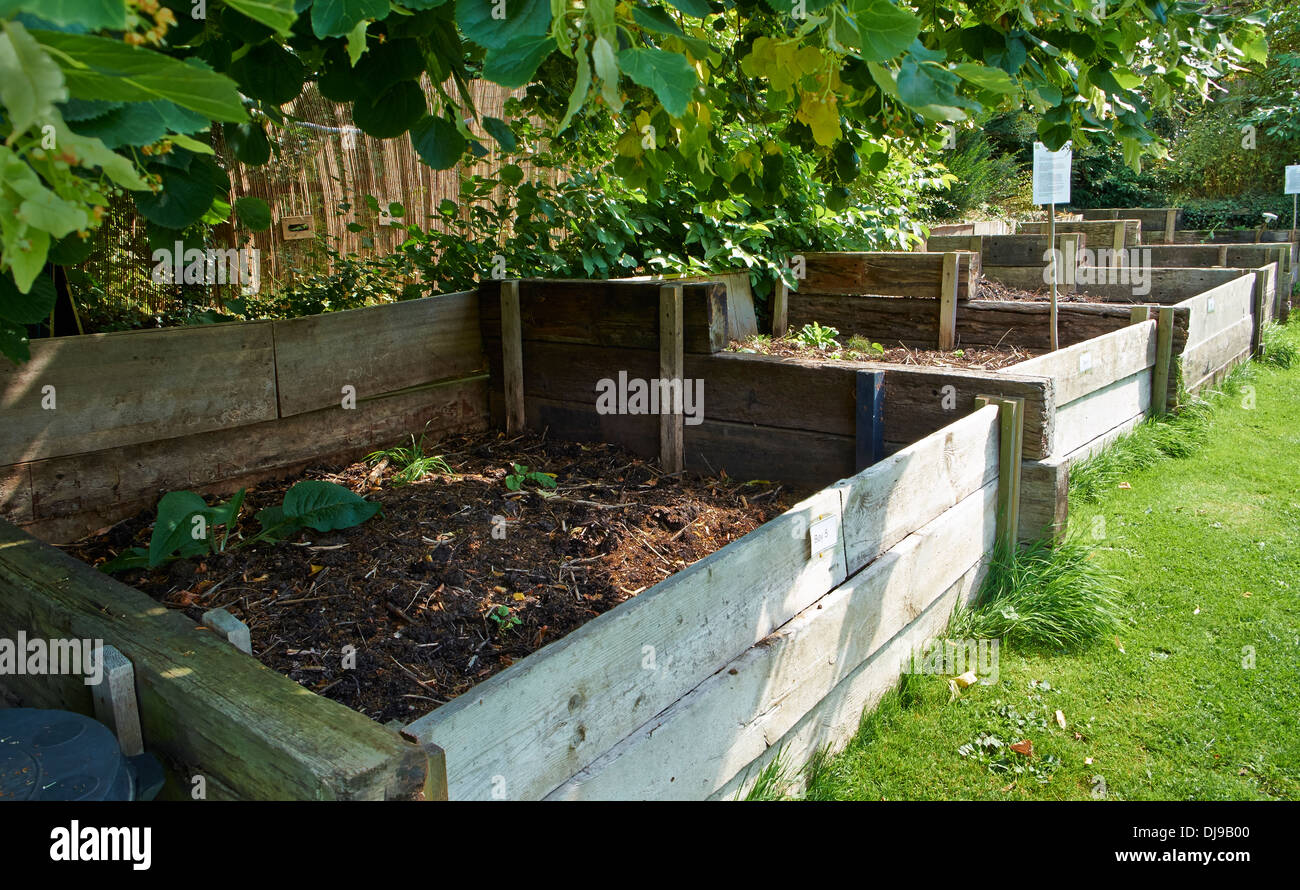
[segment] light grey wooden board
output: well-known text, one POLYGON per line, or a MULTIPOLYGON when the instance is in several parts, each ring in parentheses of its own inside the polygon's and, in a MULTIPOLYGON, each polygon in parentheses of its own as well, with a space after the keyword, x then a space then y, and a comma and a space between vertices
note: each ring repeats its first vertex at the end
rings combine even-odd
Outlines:
POLYGON ((1052 456, 1066 454, 1131 419, 1145 414, 1150 408, 1152 374, 1144 371, 1116 381, 1065 406, 1057 411, 1052 456))
POLYGON ((728 800, 743 796, 761 770, 779 753, 791 776, 790 791, 797 793, 801 787, 803 767, 814 754, 823 749, 837 751, 856 734, 863 712, 875 706, 897 682, 903 661, 914 651, 943 632, 954 606, 973 597, 984 575, 983 563, 973 567, 901 633, 849 675, 800 719, 797 724, 782 736, 770 739, 767 749, 710 797, 716 800, 728 800))
POLYGON ((274 329, 280 412, 283 417, 341 404, 343 386, 354 386, 358 400, 431 382, 463 376, 486 367, 479 324, 479 293, 471 291, 274 322, 274 329))
POLYGON ((31 360, 19 367, 0 359, 0 463, 5 465, 187 435, 276 418, 276 394, 271 322, 254 322, 62 337, 31 342, 31 360), (53 386, 54 406, 52 411, 42 406, 47 386, 53 386))
POLYGON ((781 737, 857 668, 901 632, 985 556, 992 546, 997 490, 996 481, 983 487, 897 544, 890 551, 722 669, 551 794, 551 799, 698 800, 713 794, 767 749, 770 739, 781 737))
POLYGON ((844 550, 839 544, 818 558, 810 554, 809 527, 820 518, 829 518, 838 532, 840 514, 839 491, 827 488, 763 526, 524 659, 408 726, 408 733, 445 749, 451 799, 491 799, 495 790, 509 799, 539 799, 585 767, 644 723, 844 580, 844 550))
POLYGON ((1195 392, 1202 388, 1208 378, 1223 370, 1239 363, 1243 354, 1248 354, 1251 346, 1252 320, 1248 317, 1239 320, 1231 326, 1219 331, 1208 339, 1188 348, 1180 359, 1184 384, 1189 392, 1195 392))
POLYGON ((843 508, 844 541, 848 572, 857 572, 903 538, 996 478, 998 473, 998 408, 988 405, 913 444, 840 483, 843 508))
POLYGON ((1008 373, 1054 378, 1058 411, 1070 403, 1112 383, 1154 366, 1156 358, 1156 322, 1146 321, 1005 368, 1008 373))
POLYGON ((1089 281, 1086 270, 1081 270, 1078 288, 1080 293, 1102 298, 1113 302, 1175 304, 1242 276, 1243 270, 1227 268, 1166 268, 1152 267, 1146 271, 1146 278, 1139 280, 1130 275, 1127 279, 1123 271, 1116 273, 1112 270, 1096 270, 1096 278, 1089 281))
POLYGON ((1253 306, 1254 272, 1208 289, 1187 300, 1182 304, 1191 309, 1187 339, 1188 349, 1212 337, 1218 332, 1234 325, 1251 315, 1253 306))

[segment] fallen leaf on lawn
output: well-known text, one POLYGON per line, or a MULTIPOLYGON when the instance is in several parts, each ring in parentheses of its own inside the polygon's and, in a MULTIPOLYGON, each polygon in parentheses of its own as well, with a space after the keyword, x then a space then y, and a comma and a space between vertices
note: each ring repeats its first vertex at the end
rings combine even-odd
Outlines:
POLYGON ((1117 635, 1115 641, 1117 648, 1122 654, 1126 654, 1124 647, 1117 635))
POLYGON ((1127 482, 1120 482, 1118 486, 1119 489, 1129 490, 1132 486, 1127 482))
POLYGON ((517 592, 513 594, 513 599, 516 601, 522 601, 525 599, 525 595, 521 592, 517 592))
POLYGON ((1089 757, 1085 758, 1085 765, 1092 765, 1094 761, 1092 757, 1089 757))
POLYGON ((1057 723, 1060 728, 1065 729, 1066 727, 1066 721, 1063 712, 1058 709, 1055 713, 1055 718, 1057 723))
POLYGON ((1011 750, 1030 758, 1034 755, 1032 741, 1026 739, 1009 746, 1011 750))
POLYGON ((961 688, 966 688, 978 682, 978 678, 975 671, 971 670, 953 678, 953 682, 961 688))
POLYGON ((1193 615, 1199 615, 1201 610, 1200 610, 1199 606, 1196 606, 1193 611, 1193 615))
POLYGON ((1250 591, 1246 591, 1241 595, 1245 598, 1250 598, 1252 595, 1250 591))
POLYGON ((950 678, 947 682, 950 690, 950 702, 956 700, 959 694, 959 688, 955 680, 950 678))
POLYGON ((494 591, 498 593, 502 593, 503 594, 508 592, 507 588, 503 586, 494 586, 494 591))

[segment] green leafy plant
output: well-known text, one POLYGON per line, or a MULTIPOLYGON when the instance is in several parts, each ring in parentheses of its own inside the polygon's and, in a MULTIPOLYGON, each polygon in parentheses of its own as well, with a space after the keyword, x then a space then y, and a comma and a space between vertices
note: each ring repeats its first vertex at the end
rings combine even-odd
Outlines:
POLYGON ((441 455, 427 455, 424 450, 425 435, 417 441, 412 434, 410 446, 401 446, 373 452, 365 457, 368 463, 375 465, 386 459, 396 470, 392 478, 395 485, 403 485, 417 481, 434 472, 453 476, 454 472, 441 455))
POLYGON ((532 470, 527 466, 516 463, 513 465, 513 473, 507 474, 505 478, 506 487, 512 491, 520 491, 526 482, 531 482, 543 489, 553 489, 557 487, 555 475, 532 470))
POLYGON ((502 634, 522 624, 522 620, 516 615, 512 611, 508 606, 502 605, 498 605, 488 613, 488 619, 496 625, 498 632, 502 634))
POLYGON ((838 344, 835 338, 839 336, 839 331, 833 327, 823 326, 814 321, 805 325, 793 335, 792 339, 804 345, 823 350, 835 348, 838 344))
POLYGON ((319 480, 303 480, 291 486, 281 504, 259 510, 255 515, 262 529, 255 536, 230 541, 230 535, 237 525, 245 494, 244 488, 226 503, 209 506, 200 495, 189 491, 168 492, 160 500, 148 548, 133 547, 99 567, 104 572, 114 572, 132 568, 153 568, 176 559, 195 557, 237 548, 261 541, 278 542, 304 526, 319 531, 339 530, 360 525, 381 511, 381 504, 366 500, 343 486, 319 480))
POLYGON ((856 335, 849 338, 846 345, 850 351, 868 355, 882 355, 886 350, 880 343, 872 341, 868 338, 856 335))

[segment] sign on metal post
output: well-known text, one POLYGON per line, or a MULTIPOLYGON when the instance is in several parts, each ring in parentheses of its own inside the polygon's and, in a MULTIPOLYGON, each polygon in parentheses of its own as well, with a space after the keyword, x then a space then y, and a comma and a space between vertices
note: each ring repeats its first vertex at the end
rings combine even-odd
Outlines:
POLYGON ((1041 142, 1034 142, 1032 187, 1034 204, 1049 204, 1048 218, 1049 252, 1051 259, 1050 345, 1052 350, 1059 349, 1057 283, 1059 268, 1055 232, 1055 204, 1060 203, 1065 204, 1070 202, 1070 181, 1072 150, 1069 144, 1055 152, 1049 151, 1041 142))

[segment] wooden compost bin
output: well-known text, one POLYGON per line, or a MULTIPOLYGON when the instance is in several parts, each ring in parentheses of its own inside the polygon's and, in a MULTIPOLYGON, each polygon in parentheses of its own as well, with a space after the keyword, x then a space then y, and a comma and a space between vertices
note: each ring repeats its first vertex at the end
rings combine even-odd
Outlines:
POLYGON ((1172 242, 1174 233, 1182 226, 1184 213, 1182 209, 1162 207, 1160 208, 1092 208, 1079 211, 1084 221, 1119 220, 1138 220, 1145 237, 1154 242, 1172 242))
MULTIPOLYGON (((7 519, 46 540, 67 541, 152 506, 165 490, 187 488, 223 494, 259 480, 287 475, 315 463, 353 458, 426 426, 434 436, 486 428, 488 417, 486 370, 479 331, 478 293, 468 292, 306 318, 60 338, 32 342, 32 361, 0 370, 4 422, 0 426, 0 499, 7 519)), ((145 745, 169 764, 169 793, 188 798, 191 776, 204 776, 210 798, 403 798, 445 795, 437 752, 427 752, 352 710, 305 690, 145 595, 51 548, 9 522, 0 521, 0 634, 102 640, 120 650, 133 664, 145 745)), ((90 690, 79 677, 4 677, 4 691, 22 704, 93 713, 90 690)))

